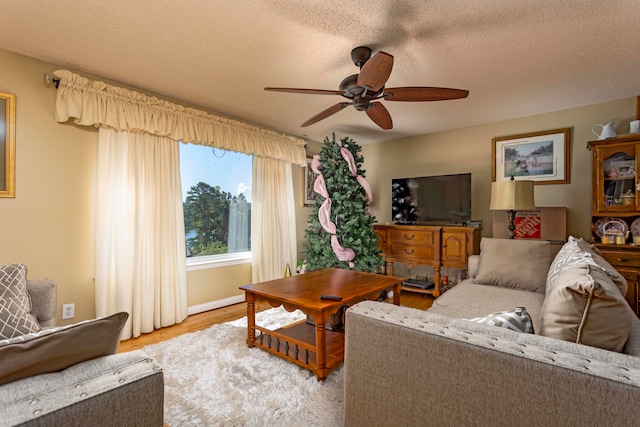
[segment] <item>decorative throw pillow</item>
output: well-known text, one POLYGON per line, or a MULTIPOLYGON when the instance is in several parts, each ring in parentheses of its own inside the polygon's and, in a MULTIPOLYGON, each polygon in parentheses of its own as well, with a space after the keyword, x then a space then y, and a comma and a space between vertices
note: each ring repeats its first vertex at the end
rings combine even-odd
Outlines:
POLYGON ((545 336, 620 352, 627 341, 634 315, 626 301, 608 275, 600 267, 584 263, 566 269, 554 280, 541 308, 541 325, 539 334, 545 336))
POLYGON ((470 321, 478 323, 496 326, 519 332, 529 333, 533 334, 534 332, 533 325, 530 316, 524 307, 518 307, 512 310, 493 313, 483 317, 468 319, 470 321))
POLYGON ((27 288, 27 270, 25 265, 21 264, 11 264, 0 267, 0 339, 10 338, 29 333, 40 331, 41 328, 36 319, 31 313, 31 300, 27 288))
POLYGON ((473 282, 478 284, 498 286, 543 293, 551 256, 550 243, 546 241, 538 241, 511 239, 504 239, 482 238, 480 246, 481 250, 478 270, 473 282))
POLYGON ((574 266, 586 264, 598 266, 590 252, 583 251, 575 238, 570 237, 557 254, 549 268, 546 280, 546 293, 549 292, 552 282, 565 270, 574 266))
POLYGON ((78 363, 99 357, 114 354, 118 347, 123 327, 128 317, 128 313, 123 312, 58 328, 20 336, 10 339, 0 340, 0 385, 26 377, 47 373, 60 371, 78 363))
POLYGON ((570 236, 568 241, 575 240, 582 251, 590 253, 593 259, 597 265, 604 269, 604 270, 618 288, 623 296, 627 295, 628 285, 626 279, 607 261, 603 257, 601 252, 594 246, 588 243, 581 238, 576 239, 572 236, 570 236))

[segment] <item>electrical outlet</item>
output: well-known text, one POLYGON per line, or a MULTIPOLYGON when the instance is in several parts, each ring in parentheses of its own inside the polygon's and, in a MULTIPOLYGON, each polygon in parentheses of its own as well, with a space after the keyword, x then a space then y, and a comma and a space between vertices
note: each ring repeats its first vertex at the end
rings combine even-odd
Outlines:
POLYGON ((75 306, 72 302, 71 304, 66 304, 62 305, 62 319, 70 319, 74 318, 75 306))

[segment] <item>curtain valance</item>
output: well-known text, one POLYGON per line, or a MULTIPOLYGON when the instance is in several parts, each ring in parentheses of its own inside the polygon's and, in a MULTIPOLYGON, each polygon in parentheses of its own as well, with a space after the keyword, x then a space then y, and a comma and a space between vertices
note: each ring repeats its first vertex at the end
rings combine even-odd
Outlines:
POLYGON ((137 92, 107 84, 100 81, 93 81, 66 70, 58 70, 53 74, 60 79, 57 93, 55 119, 59 122, 65 122, 72 118, 79 125, 102 127, 163 136, 176 140, 285 161, 302 166, 306 166, 305 140, 304 140, 236 120, 220 116, 200 110, 186 107, 137 92))

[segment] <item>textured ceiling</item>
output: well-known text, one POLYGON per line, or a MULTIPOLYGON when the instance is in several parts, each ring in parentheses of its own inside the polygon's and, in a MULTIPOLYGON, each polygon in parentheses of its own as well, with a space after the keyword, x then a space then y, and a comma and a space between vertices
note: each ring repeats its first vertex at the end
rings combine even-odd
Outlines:
POLYGON ((99 1, 73 0, 0 0, 1 26, 0 48, 48 61, 77 72, 91 74, 227 115, 318 141, 335 131, 339 138, 347 134, 362 144, 457 128, 640 95, 640 0, 503 0, 300 1, 296 0, 121 0, 99 1), (344 101, 343 97, 264 92, 264 86, 278 86, 336 90, 344 77, 359 72, 350 59, 351 49, 362 44, 392 54, 396 62, 386 86, 440 86, 470 90, 468 99, 433 102, 383 102, 393 117, 394 130, 380 130, 365 114, 350 107, 305 129, 299 126, 310 117, 336 103, 344 101))

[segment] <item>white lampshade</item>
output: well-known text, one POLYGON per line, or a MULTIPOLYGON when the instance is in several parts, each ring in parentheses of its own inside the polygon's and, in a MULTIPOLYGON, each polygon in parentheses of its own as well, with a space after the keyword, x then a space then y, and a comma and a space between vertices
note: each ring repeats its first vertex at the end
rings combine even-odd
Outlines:
POLYGON ((491 194, 490 210, 502 210, 509 211, 528 210, 535 209, 534 194, 534 181, 526 180, 511 180, 507 181, 492 182, 491 194))

